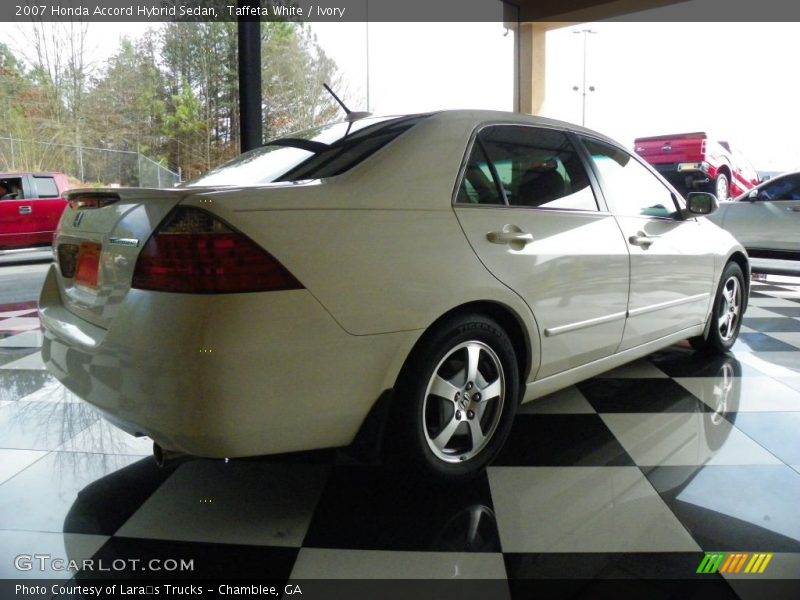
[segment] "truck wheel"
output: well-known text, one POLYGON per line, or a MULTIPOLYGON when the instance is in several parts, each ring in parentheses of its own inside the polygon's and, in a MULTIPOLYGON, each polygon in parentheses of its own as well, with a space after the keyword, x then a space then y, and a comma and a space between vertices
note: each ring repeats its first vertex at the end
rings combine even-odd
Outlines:
POLYGON ((713 192, 716 196, 718 201, 721 202, 727 200, 729 196, 730 183, 726 174, 722 173, 719 173, 714 183, 714 187, 713 192))

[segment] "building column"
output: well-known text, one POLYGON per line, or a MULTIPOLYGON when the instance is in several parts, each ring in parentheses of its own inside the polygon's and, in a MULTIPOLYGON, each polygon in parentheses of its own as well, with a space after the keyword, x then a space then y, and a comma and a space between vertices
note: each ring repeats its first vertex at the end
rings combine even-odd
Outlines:
POLYGON ((515 57, 515 71, 517 75, 515 79, 515 94, 518 112, 536 115, 541 113, 545 97, 546 65, 546 32, 549 24, 543 23, 520 23, 518 31, 518 51, 515 57))

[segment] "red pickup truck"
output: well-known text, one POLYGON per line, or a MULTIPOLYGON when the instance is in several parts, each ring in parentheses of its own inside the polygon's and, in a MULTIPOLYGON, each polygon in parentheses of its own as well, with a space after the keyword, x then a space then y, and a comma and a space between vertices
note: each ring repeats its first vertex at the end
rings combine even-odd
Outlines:
POLYGON ((53 236, 67 202, 62 196, 69 188, 67 177, 62 173, 0 173, 0 249, 5 249, 52 245, 53 236))
POLYGON ((654 167, 682 193, 698 189, 713 192, 721 202, 750 190, 759 183, 758 173, 749 161, 736 149, 727 142, 713 140, 704 132, 696 132, 637 138, 634 142, 635 151, 654 167))

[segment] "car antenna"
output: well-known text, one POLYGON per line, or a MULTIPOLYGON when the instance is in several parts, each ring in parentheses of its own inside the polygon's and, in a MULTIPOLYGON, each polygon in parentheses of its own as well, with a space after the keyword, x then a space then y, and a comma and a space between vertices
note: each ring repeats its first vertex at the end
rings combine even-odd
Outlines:
POLYGON ((324 88, 326 89, 346 113, 346 120, 351 123, 357 120, 370 116, 372 113, 365 111, 354 112, 350 110, 331 88, 327 83, 323 83, 324 88))

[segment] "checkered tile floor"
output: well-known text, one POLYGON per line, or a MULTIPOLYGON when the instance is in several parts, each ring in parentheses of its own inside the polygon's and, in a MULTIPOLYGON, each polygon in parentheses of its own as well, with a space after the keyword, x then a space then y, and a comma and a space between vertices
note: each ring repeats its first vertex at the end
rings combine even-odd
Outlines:
POLYGON ((195 558, 197 571, 191 576, 326 578, 684 578, 692 575, 706 551, 775 552, 766 576, 800 578, 800 286, 754 283, 751 304, 739 341, 729 356, 705 360, 679 345, 523 407, 504 450, 482 478, 460 489, 437 489, 397 480, 380 467, 356 463, 340 450, 230 462, 196 460, 162 471, 150 460, 151 443, 119 432, 67 391, 44 370, 37 348, 42 342, 33 305, 0 308, 0 538, 0 578, 20 577, 11 560, 21 551, 73 558, 195 558))

